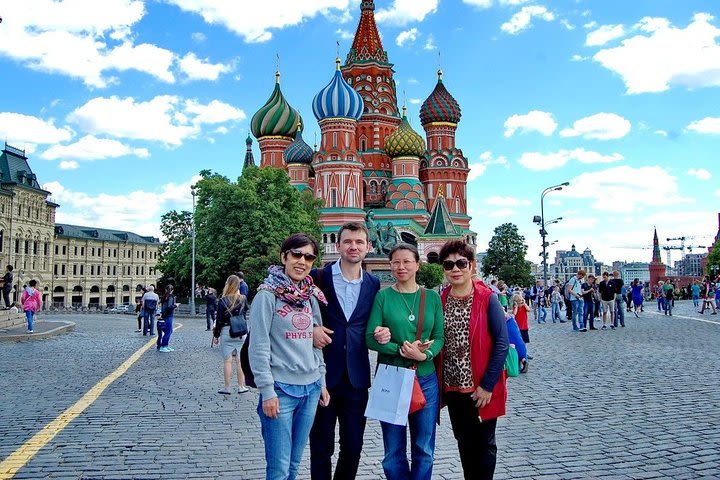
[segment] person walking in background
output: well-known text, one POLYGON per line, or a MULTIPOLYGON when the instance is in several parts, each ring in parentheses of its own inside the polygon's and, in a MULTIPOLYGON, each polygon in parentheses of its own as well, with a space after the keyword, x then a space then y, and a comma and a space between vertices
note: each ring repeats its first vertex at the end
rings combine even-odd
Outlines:
POLYGON ((2 288, 3 298, 5 305, 5 309, 9 309, 11 307, 10 294, 12 292, 13 284, 13 271, 14 267, 11 265, 6 265, 6 271, 2 279, 3 284, 2 288))
POLYGON ((143 336, 147 336, 148 332, 151 336, 154 335, 154 326, 156 311, 159 301, 159 296, 154 291, 154 286, 150 284, 141 299, 141 308, 143 316, 143 336))
POLYGON ((566 286, 566 292, 571 299, 572 317, 573 331, 587 332, 587 328, 585 326, 583 317, 584 313, 584 304, 582 292, 582 284, 586 274, 585 269, 579 269, 575 276, 572 277, 568 282, 566 286))
POLYGON ((596 287, 595 282, 595 277, 592 273, 586 277, 586 281, 582 283, 581 287, 582 291, 584 324, 584 328, 589 326, 589 330, 597 330, 594 326, 594 318, 595 314, 594 310, 595 304, 595 291, 596 287))
POLYGON ((205 297, 206 305, 206 331, 210 331, 214 326, 216 320, 217 306, 218 298, 217 300, 216 290, 213 288, 209 288, 205 297))
MULTIPOLYGON (((447 405, 453 433, 457 443, 465 480, 484 480, 493 478, 497 460, 496 431, 497 418, 506 414, 506 374, 503 368, 509 347, 505 313, 495 295, 480 279, 473 279, 472 274, 477 268, 473 249, 462 240, 452 240, 444 244, 439 253, 439 258, 449 285, 442 293, 445 333, 445 348, 441 351, 439 359, 442 403, 447 405)), ((523 362, 522 369, 527 372, 527 352, 521 348, 522 339, 518 339, 516 348, 523 362)), ((521 291, 517 290, 513 297, 513 303, 527 307, 521 291)))
POLYGON ((663 305, 664 309, 664 314, 667 316, 672 316, 672 312, 674 301, 674 286, 669 279, 664 282, 662 289, 662 293, 664 301, 663 305))
POLYGON ((530 307, 525 302, 523 296, 519 294, 514 294, 512 301, 512 313, 518 325, 523 340, 526 344, 530 342, 529 335, 528 314, 530 307))
POLYGON ((33 322, 37 311, 41 310, 42 306, 42 300, 39 292, 36 288, 37 284, 36 280, 32 279, 29 283, 29 287, 23 290, 21 298, 21 303, 26 316, 27 326, 27 333, 34 334, 33 326, 33 322))
POLYGON ((497 284, 498 292, 498 298, 502 307, 506 312, 508 309, 508 300, 507 287, 504 281, 500 280, 497 284))
POLYGON ((173 292, 174 289, 172 285, 166 285, 165 292, 161 303, 160 318, 157 327, 158 332, 157 345, 157 349, 161 352, 170 352, 174 351, 174 348, 168 346, 170 337, 173 332, 173 328, 174 312, 177 306, 175 296, 173 292))
POLYGON ((698 280, 694 280, 690 288, 692 297, 693 305, 696 309, 697 308, 699 307, 700 299, 700 293, 701 289, 700 284, 698 280))
POLYGON ((633 314, 639 319, 638 311, 642 311, 643 303, 643 286, 639 279, 635 278, 632 283, 631 290, 632 302, 634 306, 633 314))
POLYGON ((547 311, 547 298, 543 287, 538 287, 537 290, 536 305, 537 303, 536 318, 538 324, 542 323, 546 323, 547 311))
POLYGON ((314 239, 303 233, 296 233, 282 242, 280 255, 282 266, 269 266, 268 275, 259 287, 251 307, 249 328, 251 341, 248 348, 249 361, 260 396, 257 409, 265 448, 266 476, 267 480, 293 480, 297 477, 299 465, 308 439, 318 405, 327 406, 331 398, 325 384, 326 368, 321 350, 313 347, 313 326, 323 325, 319 303, 327 304, 325 297, 309 275, 313 264, 318 255, 318 246, 314 239))
POLYGON ((657 308, 659 312, 664 310, 664 298, 663 291, 664 283, 661 279, 654 288, 653 291, 657 304, 657 308))
POLYGON ((614 287, 616 292, 615 305, 615 317, 614 324, 616 328, 618 324, 622 327, 625 327, 625 319, 624 312, 625 314, 623 303, 627 293, 626 288, 618 270, 613 270, 613 278, 611 282, 614 287))
POLYGON ((420 257, 416 247, 406 244, 399 244, 390 251, 389 256, 391 270, 396 283, 379 291, 375 299, 366 330, 365 338, 368 348, 378 352, 378 364, 390 365, 407 368, 416 367, 416 375, 426 400, 425 406, 408 416, 408 424, 410 431, 410 465, 407 458, 407 427, 381 421, 384 448, 383 469, 388 480, 431 480, 433 468, 437 417, 439 410, 439 385, 433 358, 439 354, 444 345, 443 310, 440 296, 433 290, 425 289, 417 284, 416 275, 420 265, 420 257), (377 327, 389 327, 392 339, 386 344, 379 343, 375 337, 377 327), (418 341, 418 324, 422 314, 423 322, 418 341))
MULTIPOLYGON (((365 412, 370 384, 370 365, 365 336, 366 328, 374 299, 380 287, 380 281, 362 269, 362 263, 370 249, 368 228, 362 223, 352 222, 343 225, 338 231, 336 247, 340 259, 324 268, 310 271, 315 283, 323 292, 328 302, 327 307, 321 304, 322 326, 315 327, 313 333, 315 347, 322 349, 326 367, 326 385, 330 394, 329 405, 318 408, 310 435, 310 460, 312 480, 328 480, 332 478, 332 459, 335 449, 335 429, 339 421, 339 441, 340 449, 334 476, 335 480, 353 480, 356 476, 360 460, 366 423, 365 412)), ((387 343, 390 339, 390 332, 385 328, 380 343, 387 343)))
POLYGON ((239 289, 239 293, 247 298, 249 295, 249 287, 245 280, 244 279, 244 273, 241 271, 237 271, 236 275, 240 280, 239 289))
POLYGON ((608 319, 610 324, 611 329, 615 330, 617 321, 615 316, 616 304, 615 299, 617 294, 617 290, 612 280, 609 279, 609 272, 602 272, 602 280, 598 287, 601 299, 602 317, 602 329, 604 330, 608 328, 606 326, 608 319))
POLYGON ((562 320, 561 305, 563 303, 564 299, 557 286, 554 286, 552 290, 551 297, 551 313, 553 324, 558 320, 562 324, 566 321, 562 320))
POLYGON ((224 387, 217 392, 224 395, 231 395, 230 386, 232 377, 233 363, 236 363, 236 372, 238 384, 238 393, 244 393, 248 391, 240 362, 240 351, 246 336, 236 337, 230 336, 230 316, 237 316, 245 317, 248 310, 247 298, 239 292, 240 279, 236 275, 232 275, 227 278, 221 298, 218 302, 217 316, 213 326, 213 345, 220 345, 220 349, 223 359, 223 367, 224 387))

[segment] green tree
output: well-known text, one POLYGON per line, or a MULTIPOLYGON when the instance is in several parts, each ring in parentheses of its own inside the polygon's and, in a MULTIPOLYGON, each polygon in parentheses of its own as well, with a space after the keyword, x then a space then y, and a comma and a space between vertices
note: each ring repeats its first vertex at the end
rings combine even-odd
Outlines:
POLYGON ((160 284, 175 283, 176 295, 183 296, 188 295, 190 289, 191 251, 192 213, 188 211, 180 211, 172 210, 162 215, 160 229, 165 240, 159 248, 158 263, 158 268, 163 274, 160 284))
POLYGON ((713 275, 717 275, 720 270, 720 237, 717 242, 716 241, 711 251, 708 255, 708 262, 707 266, 708 274, 713 275))
POLYGON ((511 223, 505 223, 495 228, 493 237, 490 241, 487 253, 483 260, 482 268, 485 275, 493 275, 511 285, 527 286, 533 283, 530 264, 525 258, 527 250, 524 237, 518 233, 517 226, 511 223))
POLYGON ((280 263, 279 249, 283 240, 292 233, 304 232, 319 240, 321 234, 319 222, 319 202, 313 198, 311 191, 301 192, 289 184, 287 174, 283 169, 267 168, 247 168, 235 184, 225 177, 208 171, 201 172, 203 178, 197 182, 198 201, 196 211, 196 267, 198 282, 221 289, 228 275, 242 270, 250 287, 253 291, 267 275, 267 266, 280 263))
POLYGON ((440 265, 432 263, 421 263, 419 270, 416 275, 416 280, 418 284, 431 289, 436 287, 442 283, 444 279, 444 273, 442 268, 440 265))

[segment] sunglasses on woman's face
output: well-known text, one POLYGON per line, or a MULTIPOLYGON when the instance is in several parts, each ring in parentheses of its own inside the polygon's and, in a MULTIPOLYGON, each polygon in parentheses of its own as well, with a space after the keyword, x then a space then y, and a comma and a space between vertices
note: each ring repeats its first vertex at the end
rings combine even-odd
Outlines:
POLYGON ((309 262, 314 262, 317 257, 317 256, 311 253, 305 253, 301 251, 297 250, 289 250, 287 253, 293 258, 297 260, 304 257, 305 260, 309 262))
POLYGON ((464 258, 460 258, 455 261, 449 260, 445 260, 443 263, 443 268, 445 271, 449 271, 453 270, 456 266, 461 270, 467 268, 469 264, 468 260, 464 258))

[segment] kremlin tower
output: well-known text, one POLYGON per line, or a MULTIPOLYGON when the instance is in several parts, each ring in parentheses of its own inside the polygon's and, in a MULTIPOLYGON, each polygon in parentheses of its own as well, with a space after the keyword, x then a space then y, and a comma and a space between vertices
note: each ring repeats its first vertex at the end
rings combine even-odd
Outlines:
POLYGON ((662 263, 659 244, 657 233, 656 229, 654 230, 653 247, 653 254, 651 263, 649 264, 650 282, 651 287, 656 286, 660 278, 666 276, 666 266, 662 263))
POLYGON ((258 140, 261 153, 261 159, 260 166, 263 168, 267 167, 284 168, 283 153, 288 146, 293 142, 298 125, 301 121, 300 114, 288 104, 280 89, 280 71, 275 73, 276 81, 274 89, 269 99, 253 116, 251 122, 251 131, 258 140))

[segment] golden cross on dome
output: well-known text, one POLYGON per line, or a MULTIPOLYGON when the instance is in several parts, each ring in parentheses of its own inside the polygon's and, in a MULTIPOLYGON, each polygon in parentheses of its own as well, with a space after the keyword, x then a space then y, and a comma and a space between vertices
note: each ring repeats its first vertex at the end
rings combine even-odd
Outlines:
POLYGON ((444 197, 443 187, 442 183, 438 188, 437 197, 444 197))

